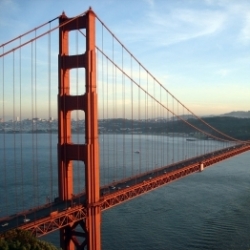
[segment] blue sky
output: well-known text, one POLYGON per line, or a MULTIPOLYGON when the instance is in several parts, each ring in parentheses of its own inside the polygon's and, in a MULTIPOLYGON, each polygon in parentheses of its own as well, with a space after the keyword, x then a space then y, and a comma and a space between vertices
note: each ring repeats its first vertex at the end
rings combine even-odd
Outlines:
POLYGON ((91 6, 97 15, 148 70, 173 94, 190 109, 198 115, 220 114, 239 110, 248 111, 250 102, 250 0, 174 0, 128 0, 124 1, 112 0, 93 1, 85 0, 62 0, 58 1, 46 0, 0 0, 0 44, 5 42, 59 15, 64 11, 70 17, 80 14, 91 6))

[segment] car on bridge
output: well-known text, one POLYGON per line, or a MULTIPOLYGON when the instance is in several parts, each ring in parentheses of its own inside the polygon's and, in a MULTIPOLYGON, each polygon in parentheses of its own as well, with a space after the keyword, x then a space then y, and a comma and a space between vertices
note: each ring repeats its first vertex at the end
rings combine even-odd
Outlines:
POLYGON ((30 220, 30 219, 25 217, 23 220, 24 223, 28 223, 30 220))

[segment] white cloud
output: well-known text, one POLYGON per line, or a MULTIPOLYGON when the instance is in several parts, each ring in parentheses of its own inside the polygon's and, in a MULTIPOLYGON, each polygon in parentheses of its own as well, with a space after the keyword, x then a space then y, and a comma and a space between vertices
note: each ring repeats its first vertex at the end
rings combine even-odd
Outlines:
POLYGON ((157 39, 157 41, 161 41, 161 45, 167 45, 189 40, 192 39, 213 34, 217 32, 222 29, 227 15, 220 11, 213 11, 203 10, 205 11, 186 9, 175 9, 168 15, 159 15, 159 13, 151 13, 150 18, 152 21, 154 26, 158 27, 156 32, 163 37, 168 37, 168 39, 157 39), (161 32, 158 30, 161 29, 161 32))
MULTIPOLYGON (((149 0, 143 0, 154 7, 147 10, 151 12, 142 12, 142 18, 138 16, 137 20, 125 25, 125 29, 122 29, 122 33, 126 35, 126 42, 131 43, 136 43, 141 42, 154 44, 160 46, 166 46, 202 37, 206 37, 223 33, 222 39, 227 39, 224 35, 235 33, 233 37, 242 43, 249 43, 250 39, 250 2, 243 1, 235 2, 224 0, 219 1, 211 0, 206 0, 202 8, 194 8, 193 6, 187 5, 181 8, 170 4, 159 4, 156 2, 149 0)), ((118 31, 121 28, 117 28, 118 31)))
POLYGON ((140 20, 137 20, 130 24, 125 26, 127 30, 122 29, 122 33, 127 35, 125 38, 127 43, 136 43, 141 42, 155 44, 154 46, 166 46, 196 38, 215 34, 223 29, 227 18, 227 14, 219 10, 210 10, 204 9, 200 10, 187 8, 172 8, 167 5, 159 5, 155 4, 154 8, 150 9, 150 12, 145 14, 140 20))
MULTIPOLYGON (((250 40, 250 2, 248 1, 240 1, 234 2, 232 1, 222 0, 218 6, 222 7, 225 13, 227 13, 228 29, 232 31, 232 27, 236 28, 235 33, 235 38, 239 41, 244 44, 249 44, 250 40)), ((215 2, 214 5, 216 4, 215 2)))
POLYGON ((244 13, 243 20, 243 26, 240 32, 239 38, 241 42, 242 41, 245 44, 250 42, 250 10, 244 13))

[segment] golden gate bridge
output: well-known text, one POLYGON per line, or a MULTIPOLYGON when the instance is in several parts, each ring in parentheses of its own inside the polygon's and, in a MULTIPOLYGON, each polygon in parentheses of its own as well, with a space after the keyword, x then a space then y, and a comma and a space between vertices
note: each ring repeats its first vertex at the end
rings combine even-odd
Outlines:
POLYGON ((242 141, 224 133, 213 127, 192 112, 154 77, 96 15, 90 8, 89 10, 75 17, 69 19, 65 13, 1 45, 1 95, 2 105, 0 113, 1 161, 1 195, 0 218, 1 224, 0 233, 15 228, 19 228, 30 231, 38 237, 59 230, 62 249, 101 249, 101 232, 100 228, 102 211, 109 209, 190 174, 201 171, 210 165, 250 150, 249 141, 242 141))

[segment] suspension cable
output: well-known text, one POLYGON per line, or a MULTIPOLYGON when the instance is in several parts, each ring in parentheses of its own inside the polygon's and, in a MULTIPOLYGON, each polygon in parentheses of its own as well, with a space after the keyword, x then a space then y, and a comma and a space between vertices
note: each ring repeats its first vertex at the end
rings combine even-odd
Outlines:
MULTIPOLYGON (((20 48, 28 44, 33 42, 38 39, 48 34, 49 33, 53 32, 53 31, 58 29, 77 19, 79 17, 84 15, 85 13, 86 15, 86 11, 74 17, 67 21, 66 21, 59 25, 39 35, 34 38, 31 39, 18 46, 15 47, 1 54, 0 53, 0 58, 20 48)), ((58 18, 62 16, 60 14, 60 16, 52 20, 54 20, 58 18)), ((14 40, 20 37, 20 36, 14 39, 14 40)), ((36 30, 35 28, 34 30, 36 30)))
MULTIPOLYGON (((96 46, 97 50, 104 54, 104 55, 108 61, 109 61, 113 64, 129 79, 143 91, 160 105, 170 112, 171 114, 176 116, 177 118, 181 120, 185 123, 204 134, 212 138, 220 140, 227 141, 227 140, 217 137, 213 135, 198 128, 180 116, 178 115, 173 111, 172 111, 167 107, 163 104, 158 101, 153 95, 148 92, 143 88, 133 79, 124 71, 115 63, 102 51, 96 46)), ((227 135, 215 129, 217 132, 232 140, 236 142, 243 142, 245 141, 238 140, 227 135)), ((171 93, 168 92, 172 97, 171 93)), ((210 128, 214 128, 212 127, 209 125, 210 128)), ((148 73, 149 75, 151 74, 149 73, 148 73)), ((154 78, 153 78, 154 80, 156 79, 154 78)))
POLYGON ((124 47, 124 48, 137 63, 152 77, 163 89, 169 93, 172 97, 173 98, 179 103, 183 106, 196 118, 218 133, 234 141, 240 142, 240 143, 244 141, 242 141, 225 134, 222 132, 213 127, 201 118, 196 115, 181 102, 172 94, 151 74, 139 61, 124 45, 115 35, 100 19, 97 15, 96 17, 98 21, 99 19, 99 21, 107 30, 116 40, 120 45, 124 47))

